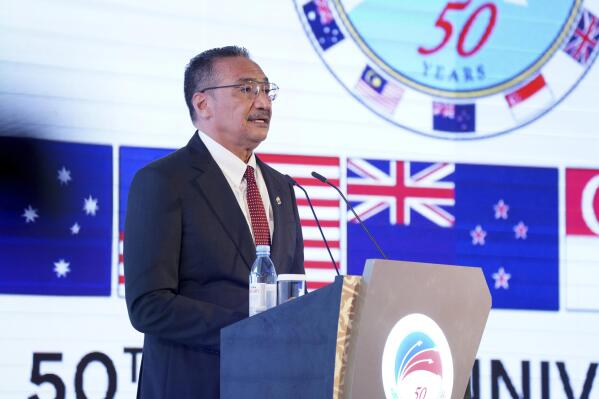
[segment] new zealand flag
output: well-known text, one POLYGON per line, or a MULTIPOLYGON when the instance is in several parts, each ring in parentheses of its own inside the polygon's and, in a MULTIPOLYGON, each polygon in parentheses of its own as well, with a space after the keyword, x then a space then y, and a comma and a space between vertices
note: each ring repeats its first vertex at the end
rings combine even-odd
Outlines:
POLYGON ((438 102, 433 102, 433 126, 434 130, 449 132, 462 133, 472 132, 476 130, 475 115, 475 104, 454 104, 438 102))
POLYGON ((46 295, 108 296, 111 292, 112 213, 112 146, 79 144, 21 138, 1 137, 0 145, 0 293, 46 295))
MULTIPOLYGON (((347 187, 349 198, 361 218, 379 241, 390 259, 482 267, 492 295, 494 308, 554 310, 559 309, 558 252, 558 169, 544 168, 369 160, 350 158, 348 162, 347 187)), ((365 258, 381 258, 348 212, 348 274, 361 274, 365 258)))

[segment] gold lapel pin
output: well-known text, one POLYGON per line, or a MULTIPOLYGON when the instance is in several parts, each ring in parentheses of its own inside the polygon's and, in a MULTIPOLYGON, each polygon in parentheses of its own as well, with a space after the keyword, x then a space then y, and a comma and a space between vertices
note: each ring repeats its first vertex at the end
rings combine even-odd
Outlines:
POLYGON ((275 200, 277 204, 277 205, 281 205, 282 203, 282 202, 279 196, 278 195, 275 199, 275 200))

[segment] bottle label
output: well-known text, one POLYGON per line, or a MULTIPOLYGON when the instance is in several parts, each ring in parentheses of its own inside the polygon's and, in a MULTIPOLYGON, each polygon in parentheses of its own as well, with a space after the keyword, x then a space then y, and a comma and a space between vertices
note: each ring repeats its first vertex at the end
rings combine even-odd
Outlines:
POLYGON ((249 317, 257 314, 276 306, 276 284, 256 283, 252 283, 249 287, 249 317))
POLYGON ((265 286, 265 301, 266 309, 269 309, 275 307, 277 303, 276 296, 277 295, 276 288, 276 284, 264 284, 265 286))

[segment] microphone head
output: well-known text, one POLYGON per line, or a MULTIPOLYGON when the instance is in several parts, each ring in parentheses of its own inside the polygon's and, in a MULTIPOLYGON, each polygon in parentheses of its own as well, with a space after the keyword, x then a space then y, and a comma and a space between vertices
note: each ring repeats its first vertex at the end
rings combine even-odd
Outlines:
POLYGON ((327 178, 326 178, 318 173, 312 170, 311 175, 314 177, 324 183, 327 184, 328 182, 327 178))
POLYGON ((299 186, 297 182, 290 176, 287 174, 283 175, 286 177, 289 183, 293 186, 299 186))

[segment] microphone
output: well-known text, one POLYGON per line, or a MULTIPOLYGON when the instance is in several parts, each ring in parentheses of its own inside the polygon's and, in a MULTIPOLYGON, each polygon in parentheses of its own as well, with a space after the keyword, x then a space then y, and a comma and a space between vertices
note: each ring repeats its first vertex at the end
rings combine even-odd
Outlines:
POLYGON ((379 245, 357 214, 343 193, 339 189, 339 188, 328 181, 328 179, 318 173, 313 171, 311 175, 322 182, 334 188, 339 194, 350 209, 356 218, 360 225, 371 241, 376 247, 378 251, 384 259, 388 259, 388 258, 379 245))
POLYGON ((307 199, 310 208, 325 245, 334 267, 336 272, 339 277, 340 275, 339 269, 331 252, 329 245, 323 232, 321 226, 311 202, 307 192, 300 184, 291 177, 289 175, 285 175, 289 182, 292 186, 296 186, 301 189, 304 193, 307 199))

